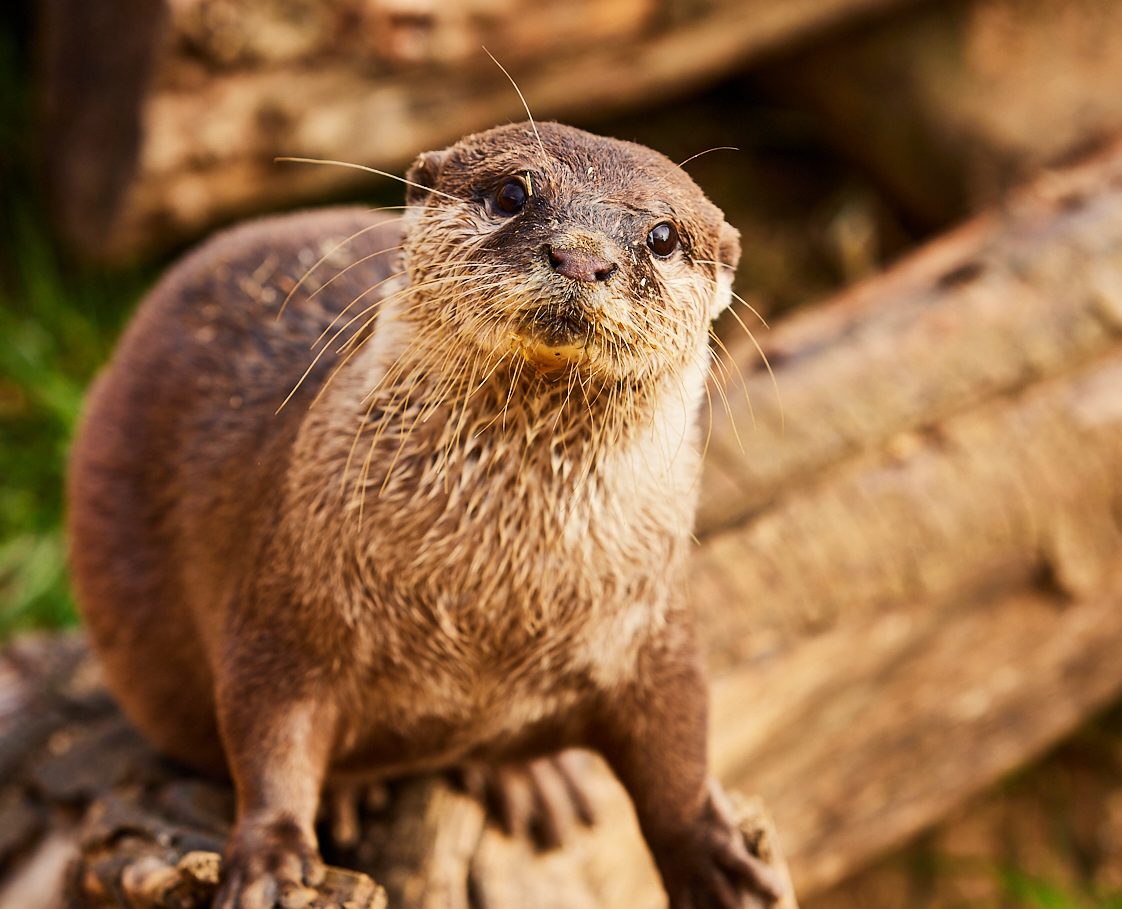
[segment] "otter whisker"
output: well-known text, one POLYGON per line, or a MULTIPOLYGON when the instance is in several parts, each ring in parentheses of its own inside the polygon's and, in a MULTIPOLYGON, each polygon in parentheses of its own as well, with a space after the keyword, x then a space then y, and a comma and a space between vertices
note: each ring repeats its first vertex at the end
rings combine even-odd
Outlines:
MULTIPOLYGON (((405 270, 400 270, 389 275, 367 288, 358 296, 354 298, 336 314, 328 324, 312 343, 309 349, 313 350, 322 343, 324 339, 347 312, 365 295, 377 289, 385 284, 406 274, 405 270)), ((350 323, 343 326, 344 330, 350 323)), ((368 307, 364 312, 370 311, 368 307)))
MULTIPOLYGON (((762 316, 758 310, 738 294, 730 289, 730 293, 734 300, 738 301, 756 316, 764 327, 770 329, 770 326, 766 319, 762 316)), ((731 310, 730 311, 735 312, 735 310, 731 310)))
MULTIPOLYGON (((338 362, 316 393, 309 405, 309 409, 317 404, 325 394, 338 373, 364 348, 361 343, 351 348, 338 362)), ((402 310, 403 314, 415 309, 419 308, 423 305, 423 301, 416 301, 402 310)), ((372 317, 366 324, 355 331, 359 334, 374 321, 372 317)))
MULTIPOLYGON (((399 428, 403 426, 413 392, 419 383, 419 375, 426 374, 429 363, 435 359, 431 347, 421 358, 420 365, 411 367, 413 379, 404 388, 393 394, 384 409, 385 415, 369 444, 360 486, 364 489, 368 486, 369 464, 381 440, 389 428, 393 417, 397 416, 399 428)), ((424 412, 423 407, 410 428, 401 435, 398 447, 390 464, 378 493, 380 498, 388 485, 405 444, 415 428, 424 412)), ((403 373, 407 354, 421 345, 417 343, 411 343, 397 360, 393 372, 398 376, 403 373)), ((434 396, 431 406, 439 406, 447 395, 448 385, 434 396)))
POLYGON ((766 354, 754 335, 735 311, 730 308, 730 311, 746 333, 759 354, 769 374, 774 391, 780 416, 781 433, 785 427, 785 415, 777 379, 766 354))
POLYGON ((703 462, 708 452, 712 436, 714 419, 713 408, 713 403, 708 381, 702 382, 707 404, 707 428, 702 450, 701 458, 703 462))
MULTIPOLYGON (((365 313, 377 308, 393 299, 393 295, 378 301, 348 322, 336 332, 331 342, 321 347, 295 384, 281 403, 274 413, 279 413, 288 403, 297 392, 325 354, 331 349, 331 345, 346 328, 365 313)), ((348 340, 347 344, 352 343, 365 327, 372 323, 372 318, 348 340)), ((313 404, 318 400, 323 391, 322 387, 319 393, 313 399, 313 404)), ((362 293, 347 305, 352 305, 364 295, 362 293)), ((346 346, 346 344, 335 353, 342 353, 346 346)), ((364 292, 364 294, 372 291, 373 287, 364 292)))
POLYGON ((694 154, 680 162, 678 162, 677 166, 684 169, 684 166, 688 163, 700 157, 715 151, 723 150, 740 151, 739 147, 725 146, 716 146, 694 154))
MULTIPOLYGON (((740 303, 752 312, 765 328, 770 328, 768 322, 756 308, 729 287, 729 292, 732 298, 740 303)), ((729 264, 714 260, 702 259, 695 259, 694 261, 699 264, 707 264, 722 268, 733 269, 729 264)), ((714 278, 709 279, 716 286, 718 281, 714 278)))
MULTIPOLYGON (((436 287, 443 287, 454 281, 464 281, 468 278, 442 277, 407 287, 375 302, 365 309, 351 318, 342 328, 338 330, 326 347, 330 347, 341 334, 357 320, 389 303, 411 296, 419 297, 419 292, 436 287)), ((374 321, 372 317, 352 333, 351 337, 336 350, 337 354, 343 352, 360 338, 364 337, 363 331, 374 321)), ((369 288, 349 303, 348 308, 362 298, 374 288, 369 288)), ((423 305, 424 301, 418 298, 417 305, 423 305)))
MULTIPOLYGON (((395 294, 379 300, 359 313, 337 330, 331 341, 322 346, 275 412, 279 413, 290 401, 319 362, 330 349, 335 340, 355 321, 366 314, 378 309, 383 305, 395 299, 399 295, 395 294)), ((334 352, 339 355, 374 321, 373 317, 360 326, 346 343, 334 352)), ((382 282, 378 282, 353 299, 344 310, 355 304, 358 300, 378 287, 382 282)), ((335 374, 334 371, 313 399, 313 405, 317 402, 335 374)), ((401 294, 409 292, 412 288, 406 288, 401 294)))
MULTIPOLYGON (((718 348, 720 352, 727 356, 729 364, 736 372, 736 376, 743 391, 744 397, 747 404, 754 429, 757 429, 756 419, 752 402, 744 376, 737 362, 720 337, 711 327, 708 334, 718 348)), ((732 374, 728 367, 724 366, 719 354, 715 358, 721 363, 726 375, 731 379, 732 374)))
MULTIPOLYGON (((311 301, 336 281, 353 269, 367 262, 384 255, 404 249, 404 243, 399 245, 371 253, 357 259, 339 270, 326 281, 320 285, 306 297, 305 302, 311 301)), ((404 274, 404 269, 395 272, 378 282, 379 284, 383 281, 404 274)))
POLYGON ((274 162, 287 163, 300 163, 320 165, 329 165, 358 170, 393 179, 406 185, 449 199, 454 202, 461 203, 467 201, 435 189, 369 166, 344 161, 293 156, 279 156, 274 158, 274 162))
MULTIPOLYGON (((301 277, 285 296, 278 310, 276 317, 278 319, 282 316, 290 300, 313 272, 337 251, 363 234, 380 226, 383 222, 378 221, 357 231, 338 243, 322 255, 320 259, 307 269, 301 277)), ((402 206, 389 206, 386 208, 398 208, 402 206)))
POLYGON ((724 389, 724 383, 719 376, 714 376, 712 371, 714 364, 724 368, 719 358, 712 358, 710 364, 710 375, 713 380, 713 385, 723 403, 726 412, 729 418, 731 428, 735 439, 742 454, 746 454, 746 452, 737 427, 730 403, 724 389))
POLYGON ((481 47, 506 77, 514 88, 524 108, 542 154, 543 164, 548 161, 548 156, 546 152, 545 147, 527 102, 519 86, 507 70, 491 53, 485 46, 481 47))

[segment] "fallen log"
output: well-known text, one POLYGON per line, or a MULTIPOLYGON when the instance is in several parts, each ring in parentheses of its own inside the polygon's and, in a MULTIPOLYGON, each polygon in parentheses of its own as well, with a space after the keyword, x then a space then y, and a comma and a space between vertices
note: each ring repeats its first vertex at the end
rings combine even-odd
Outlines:
MULTIPOLYGON (((54 875, 53 890, 41 906, 165 909, 205 909, 217 888, 221 849, 230 826, 234 795, 228 786, 197 778, 161 761, 103 697, 92 660, 71 637, 18 643, 0 657, 3 690, 22 706, 11 714, 19 722, 29 713, 50 717, 53 723, 36 747, 25 747, 0 788, 0 829, 16 830, 25 811, 54 816, 34 831, 24 823, 19 846, 0 856, 0 906, 8 907, 12 894, 27 892, 29 879, 54 875), (42 852, 58 853, 57 838, 62 836, 68 863, 43 864, 42 852), (60 651, 67 657, 61 672, 43 670, 44 663, 57 663, 60 651), (96 680, 76 692, 75 679, 96 680)), ((578 833, 565 849, 538 853, 526 840, 511 838, 488 823, 482 803, 442 778, 429 777, 396 784, 387 805, 360 805, 361 837, 354 845, 340 848, 327 832, 332 819, 324 818, 326 856, 369 873, 333 869, 306 905, 382 909, 385 905, 414 909, 556 907, 658 907, 664 899, 625 794, 601 764, 589 770, 589 792, 597 802, 600 824, 578 833)), ((788 875, 770 822, 756 802, 739 805, 741 822, 750 848, 788 875)), ((0 742, 7 741, 15 726, 0 727, 0 742)), ((776 909, 797 909, 793 896, 776 909)))
POLYGON ((1122 496, 1122 439, 1117 416, 1122 383, 1122 145, 1075 169, 1048 173, 999 212, 986 214, 922 250, 888 273, 784 322, 762 342, 773 363, 785 417, 753 344, 738 338, 731 349, 747 371, 747 397, 730 388, 728 412, 715 403, 694 570, 695 599, 707 618, 711 654, 720 668, 797 640, 811 631, 900 601, 942 601, 1013 579, 1027 582, 1042 578, 1072 596, 1096 591, 1122 544, 1115 505, 1122 496))
POLYGON ((170 0, 137 6, 124 0, 51 0, 42 19, 45 169, 59 226, 74 247, 88 257, 117 260, 171 244, 231 217, 363 186, 363 176, 341 168, 278 167, 273 157, 292 154, 360 162, 392 170, 425 149, 441 147, 469 132, 523 116, 519 97, 480 47, 485 44, 513 71, 539 118, 582 116, 674 95, 740 67, 745 61, 855 16, 917 0, 760 0, 681 4, 665 0, 587 0, 544 7, 526 0, 440 5, 383 0, 313 2, 170 0))
MULTIPOLYGON (((748 411, 728 388, 731 415, 716 410, 693 592, 709 646, 715 686, 711 746, 715 768, 728 785, 760 794, 774 814, 800 895, 819 891, 945 813, 1051 744, 1122 691, 1122 527, 1122 145, 1068 172, 1048 174, 999 212, 979 219, 862 287, 788 319, 765 341, 786 406, 782 425, 750 341, 733 346, 756 407, 756 430, 740 427, 746 453, 738 455, 731 422, 748 411)), ((116 906, 125 869, 141 861, 129 880, 142 890, 170 885, 189 852, 213 852, 229 819, 229 794, 158 764, 112 712, 79 650, 62 640, 23 663, 48 669, 21 677, 18 647, 0 668, 0 829, 25 830, 0 858, 13 888, 67 845, 81 857, 70 887, 84 886, 116 906), (110 836, 75 835, 77 819, 102 830, 108 815, 110 836)), ((477 802, 436 779, 397 786, 387 807, 365 807, 359 844, 331 859, 369 874, 386 889, 390 906, 506 906, 657 907, 662 899, 624 795, 602 767, 589 773, 602 822, 564 850, 539 855, 489 826, 477 802)))
POLYGON ((1122 333, 1122 144, 1117 143, 1079 166, 1045 172, 1029 187, 917 251, 885 273, 780 323, 772 330, 757 328, 752 314, 744 314, 777 375, 778 396, 756 347, 730 319, 724 340, 738 366, 728 395, 729 411, 715 394, 698 529, 702 538, 764 510, 790 490, 865 452, 893 450, 947 417, 984 403, 1017 396, 1034 383, 1082 366, 1110 350, 1122 333), (747 382, 748 401, 738 384, 741 371, 747 382))
POLYGON ((962 601, 947 609, 918 610, 906 604, 844 625, 769 659, 720 677, 715 685, 712 745, 715 767, 723 779, 762 793, 777 826, 801 897, 822 892, 883 853, 902 844, 1053 745, 1122 694, 1122 667, 1117 657, 1122 639, 1122 578, 1095 597, 1070 603, 1061 597, 1022 590, 991 599, 962 601))
POLYGON ((939 817, 1055 741, 1122 691, 1117 611, 1122 585, 1122 144, 1076 168, 1048 173, 999 212, 983 215, 872 281, 789 319, 763 340, 783 396, 784 418, 751 342, 729 339, 754 406, 730 389, 728 412, 716 404, 692 586, 718 679, 712 748, 725 779, 763 794, 783 831, 800 893, 814 893, 939 817))

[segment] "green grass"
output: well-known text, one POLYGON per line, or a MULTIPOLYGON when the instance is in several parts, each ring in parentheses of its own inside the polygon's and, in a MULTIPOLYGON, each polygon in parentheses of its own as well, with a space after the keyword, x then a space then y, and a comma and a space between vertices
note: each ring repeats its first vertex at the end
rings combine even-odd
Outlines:
POLYGON ((1038 878, 1017 869, 1005 869, 999 872, 1002 888, 1012 904, 1023 909, 1122 909, 1122 894, 1095 894, 1083 891, 1077 892, 1043 878, 1038 878))
POLYGON ((67 583, 62 525, 62 484, 68 447, 87 383, 108 354, 124 319, 153 275, 152 270, 100 270, 75 266, 60 250, 52 235, 35 175, 36 152, 30 124, 30 82, 19 28, 8 24, 0 31, 0 179, 4 189, 0 226, 0 641, 22 628, 63 626, 75 620, 67 583))
POLYGON ((73 622, 73 609, 67 588, 62 525, 62 484, 68 447, 87 383, 108 354, 123 319, 150 278, 135 272, 99 272, 74 268, 54 249, 46 223, 33 198, 23 198, 5 212, 4 279, 0 285, 0 473, 4 479, 0 489, 0 639, 26 627, 55 627, 73 622))

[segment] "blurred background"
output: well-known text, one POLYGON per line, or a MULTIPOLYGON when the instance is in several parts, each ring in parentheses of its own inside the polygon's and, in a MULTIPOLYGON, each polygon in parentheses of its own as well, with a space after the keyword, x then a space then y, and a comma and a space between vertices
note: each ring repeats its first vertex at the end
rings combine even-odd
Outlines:
MULTIPOLYGON (((468 132, 523 117, 519 98, 482 49, 485 45, 515 77, 536 116, 651 145, 686 167, 741 232, 744 255, 735 287, 769 322, 788 327, 783 344, 756 334, 781 367, 786 347, 809 344, 821 312, 860 311, 847 289, 868 286, 979 213, 1016 214, 1015 186, 1046 196, 1051 173, 1116 156, 1115 138, 1122 129, 1122 4, 1107 0, 531 0, 169 0, 139 3, 6 0, 0 44, 0 639, 76 623, 65 571, 61 485, 67 449, 85 389, 144 290, 177 254, 222 225, 253 214, 327 202, 400 203, 398 185, 347 170, 274 163, 278 154, 343 159, 401 173, 419 151, 443 146, 468 132)), ((899 842, 886 843, 803 900, 810 907, 1122 907, 1122 713, 1122 679, 1088 699, 1068 726, 1018 753, 1017 768, 899 842)), ((1111 270, 1102 306, 1118 307, 1122 260, 1105 246, 1096 262, 1111 270)), ((1030 216, 1038 232, 1082 201, 1065 196, 1030 216)), ((971 587, 973 597, 1003 576, 1003 564, 971 587)), ((952 289, 973 279, 971 263, 946 283, 952 289)), ((1090 596, 1087 585, 1059 583, 1065 595, 1090 596)), ((757 445, 776 429, 766 407, 757 445)), ((1080 182, 1082 196, 1099 191, 1093 174, 1080 182)), ((980 245, 1002 242, 992 224, 980 245)), ((787 406, 784 420, 797 426, 801 414, 787 406)))

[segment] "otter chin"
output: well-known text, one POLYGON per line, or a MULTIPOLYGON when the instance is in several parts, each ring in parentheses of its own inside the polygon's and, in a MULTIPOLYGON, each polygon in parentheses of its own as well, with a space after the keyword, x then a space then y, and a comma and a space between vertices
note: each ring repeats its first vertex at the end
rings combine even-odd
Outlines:
POLYGON ((549 342, 529 335, 518 333, 511 333, 510 340, 512 348, 528 363, 540 371, 548 373, 558 372, 585 362, 589 357, 589 348, 582 341, 566 342, 549 342))
POLYGON ((315 819, 323 787, 336 778, 376 780, 449 767, 485 768, 525 796, 515 830, 560 831, 586 820, 564 749, 600 752, 626 789, 674 909, 763 905, 780 891, 769 868, 751 853, 706 767, 707 689, 687 598, 688 563, 699 476, 709 324, 729 303, 739 235, 685 171, 656 151, 553 123, 521 123, 490 129, 420 156, 409 170, 404 217, 346 207, 265 218, 220 234, 175 265, 145 299, 89 397, 73 451, 68 482, 70 553, 76 595, 110 687, 135 725, 166 754, 236 780, 237 805, 217 907, 265 909, 322 874, 315 819))

